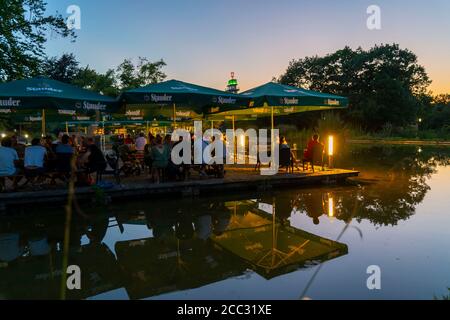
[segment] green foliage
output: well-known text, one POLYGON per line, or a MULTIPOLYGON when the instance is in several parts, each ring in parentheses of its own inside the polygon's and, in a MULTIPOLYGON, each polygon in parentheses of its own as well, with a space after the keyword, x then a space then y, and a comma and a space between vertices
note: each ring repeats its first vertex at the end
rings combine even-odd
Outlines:
POLYGON ((48 58, 43 62, 42 67, 42 74, 52 79, 63 82, 68 83, 72 83, 75 79, 80 71, 79 67, 79 63, 76 58, 74 54, 69 54, 65 53, 60 58, 56 57, 48 58))
POLYGON ((167 77, 161 69, 167 64, 162 60, 154 62, 149 61, 147 58, 139 57, 138 62, 136 65, 129 59, 125 59, 118 67, 116 71, 117 75, 118 81, 122 90, 126 90, 143 86, 150 84, 157 83, 162 81, 167 77))
POLYGON ((0 2, 0 81, 8 81, 23 78, 39 74, 40 68, 40 64, 45 57, 44 50, 44 46, 47 40, 47 33, 50 31, 55 34, 65 37, 75 38, 74 32, 68 29, 62 16, 58 14, 52 15, 46 15, 46 3, 42 0, 9 0, 0 2))
POLYGON ((415 121, 419 110, 423 107, 420 96, 425 94, 430 81, 423 67, 418 64, 416 55, 407 49, 400 49, 397 44, 376 46, 366 51, 360 48, 353 50, 348 47, 323 57, 313 56, 291 61, 284 75, 278 79, 281 83, 308 88, 314 90, 342 95, 348 97, 350 101, 350 107, 346 115, 346 119, 355 125, 362 125, 365 129, 379 130, 387 121, 398 127, 415 121))
POLYGON ((72 82, 75 85, 104 94, 105 95, 115 97, 121 92, 117 85, 117 81, 115 75, 114 70, 111 69, 102 74, 86 66, 86 67, 79 70, 75 78, 72 82))

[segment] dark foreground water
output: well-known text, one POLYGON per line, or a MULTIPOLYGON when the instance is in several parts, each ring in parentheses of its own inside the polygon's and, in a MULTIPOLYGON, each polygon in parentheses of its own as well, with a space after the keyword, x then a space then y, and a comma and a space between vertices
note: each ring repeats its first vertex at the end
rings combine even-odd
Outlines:
POLYGON ((306 297, 312 299, 443 299, 449 294, 450 276, 450 148, 422 147, 350 146, 336 160, 337 166, 362 170, 361 178, 342 186, 327 186, 277 191, 266 194, 216 196, 202 200, 172 199, 153 200, 133 199, 126 203, 114 203, 106 207, 91 205, 75 210, 71 227, 69 249, 64 251, 64 209, 28 209, 20 214, 0 218, 0 299, 57 299, 61 297, 62 258, 68 257, 68 265, 78 265, 81 271, 81 290, 65 290, 67 299, 297 299, 306 297), (377 265, 381 272, 381 290, 369 290, 367 286, 367 267, 377 265))

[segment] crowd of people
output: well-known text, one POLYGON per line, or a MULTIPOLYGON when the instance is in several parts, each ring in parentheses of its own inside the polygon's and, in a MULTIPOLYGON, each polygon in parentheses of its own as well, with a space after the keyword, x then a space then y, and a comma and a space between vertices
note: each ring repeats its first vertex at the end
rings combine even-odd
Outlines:
POLYGON ((106 168, 106 162, 102 152, 95 142, 94 138, 88 137, 84 137, 70 136, 66 134, 60 134, 58 139, 54 140, 50 135, 43 138, 33 138, 29 147, 24 143, 19 141, 16 136, 8 137, 4 137, 1 142, 0 151, 0 176, 2 188, 5 188, 5 179, 10 179, 13 183, 13 189, 17 189, 20 182, 24 178, 35 185, 42 184, 48 177, 53 184, 56 178, 67 179, 73 171, 77 171, 77 180, 78 184, 89 184, 90 176, 91 173, 102 171, 106 168))
MULTIPOLYGON (((93 183, 91 173, 101 173, 105 170, 109 161, 98 146, 98 141, 91 137, 70 135, 61 133, 55 141, 50 135, 42 138, 34 138, 29 146, 15 136, 2 138, 0 149, 0 188, 5 188, 5 179, 11 179, 15 190, 23 177, 34 184, 40 184, 49 177, 48 173, 59 173, 56 177, 66 177, 75 170, 77 174, 77 184, 82 185, 89 185, 93 183)), ((172 136, 140 132, 134 139, 130 134, 117 136, 113 145, 113 149, 118 159, 122 161, 121 171, 128 175, 134 174, 138 175, 147 168, 153 182, 186 180, 191 168, 196 168, 201 176, 212 174, 218 177, 224 177, 224 165, 209 165, 203 162, 201 165, 175 164, 171 156, 173 148, 184 140, 181 135, 177 141, 172 141, 172 136)), ((316 147, 324 148, 317 133, 313 135, 302 155, 302 159, 298 159, 297 151, 291 148, 285 137, 280 137, 280 150, 287 148, 291 150, 291 158, 294 163, 311 161, 316 147)), ((210 143, 216 141, 214 136, 210 141, 202 140, 202 151, 210 143)), ((194 149, 194 136, 191 135, 191 148, 194 149)), ((224 158, 226 153, 226 142, 224 142, 224 158)), ((51 176, 51 182, 55 183, 55 176, 51 176)))

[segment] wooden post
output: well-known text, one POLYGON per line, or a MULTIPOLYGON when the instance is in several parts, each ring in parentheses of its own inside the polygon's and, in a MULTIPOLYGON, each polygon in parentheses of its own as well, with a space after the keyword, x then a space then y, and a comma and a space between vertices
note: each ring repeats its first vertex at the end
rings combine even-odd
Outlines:
POLYGON ((46 120, 45 109, 42 109, 42 136, 45 137, 46 135, 46 120))

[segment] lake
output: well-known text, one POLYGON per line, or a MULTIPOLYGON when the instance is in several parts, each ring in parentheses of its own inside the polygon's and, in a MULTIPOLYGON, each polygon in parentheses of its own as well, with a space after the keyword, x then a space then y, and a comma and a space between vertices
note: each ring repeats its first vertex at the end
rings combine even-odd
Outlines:
POLYGON ((360 170, 361 176, 342 185, 331 185, 275 191, 263 194, 214 195, 200 199, 132 199, 128 202, 106 205, 83 205, 75 209, 69 235, 65 231, 64 208, 30 208, 0 218, 0 299, 57 299, 61 297, 61 278, 64 258, 68 258, 68 265, 77 265, 81 272, 81 290, 65 290, 67 299, 370 299, 441 299, 450 295, 450 256, 448 246, 450 242, 450 147, 420 146, 350 145, 344 147, 335 162, 336 167, 360 170), (380 267, 380 289, 368 290, 369 266, 380 267), (64 235, 70 239, 70 247, 64 248, 64 235))

